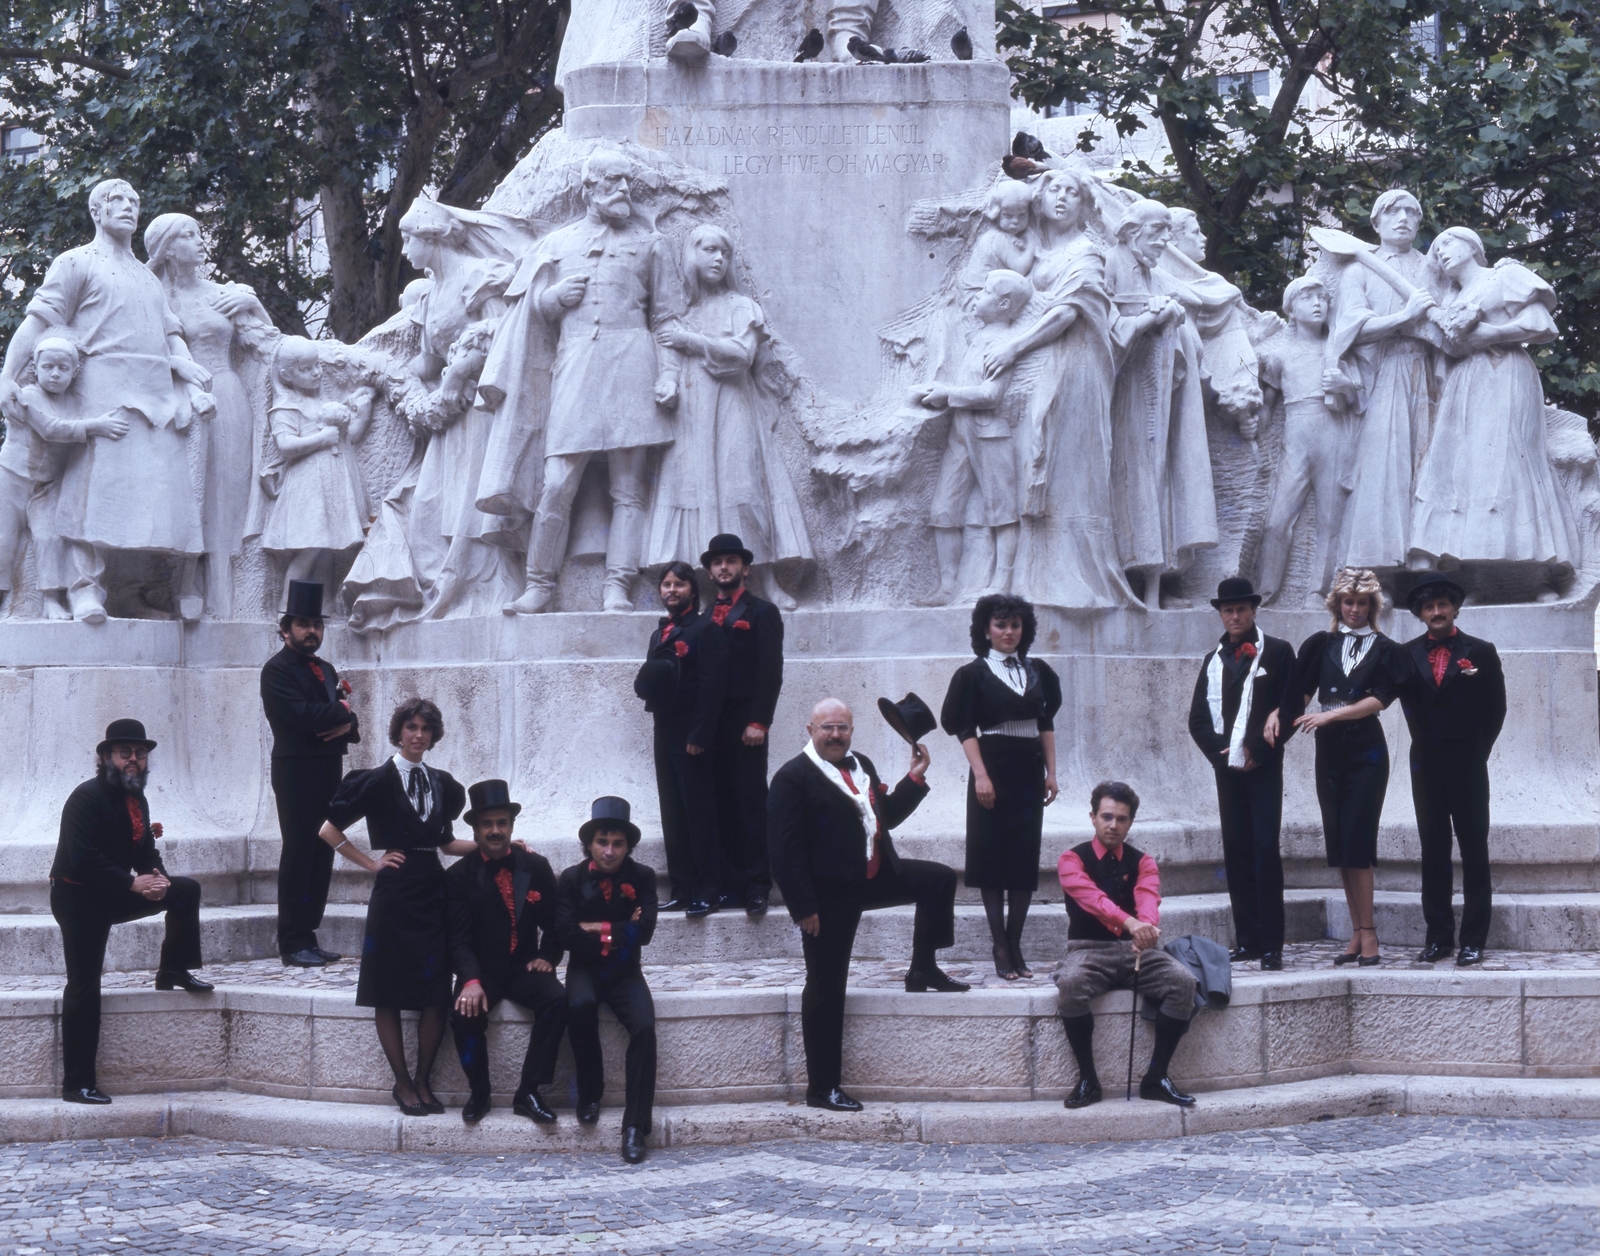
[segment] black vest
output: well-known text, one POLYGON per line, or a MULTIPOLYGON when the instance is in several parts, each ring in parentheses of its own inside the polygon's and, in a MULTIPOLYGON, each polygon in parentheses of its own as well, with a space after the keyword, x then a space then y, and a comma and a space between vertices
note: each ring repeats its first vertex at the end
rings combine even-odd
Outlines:
MULTIPOLYGON (((1105 895, 1129 916, 1136 916, 1134 892, 1143 855, 1129 844, 1123 844, 1115 873, 1109 860, 1097 858, 1092 840, 1074 848, 1091 880, 1105 895)), ((1068 940, 1118 941, 1122 934, 1112 932, 1096 917, 1082 907, 1068 894, 1065 899, 1069 919, 1068 940)))

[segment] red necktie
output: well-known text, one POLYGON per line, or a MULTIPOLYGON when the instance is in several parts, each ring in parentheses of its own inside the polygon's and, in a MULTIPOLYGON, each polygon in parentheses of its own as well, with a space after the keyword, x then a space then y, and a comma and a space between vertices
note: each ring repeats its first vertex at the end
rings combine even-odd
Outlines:
POLYGON ((132 795, 127 795, 125 801, 131 824, 132 832, 132 842, 135 847, 140 845, 145 835, 145 824, 142 812, 137 801, 132 795))
MULTIPOLYGON (((881 857, 879 843, 881 828, 875 828, 873 836, 873 852, 868 861, 866 872, 867 879, 874 878, 881 865, 881 857)), ((851 774, 849 770, 841 766, 839 770, 851 792, 859 795, 860 792, 855 785, 851 774)), ((875 808, 872 808, 874 819, 876 820, 875 808)), ((869 808, 871 804, 869 795, 869 808)))
POLYGON ((494 874, 495 883, 511 920, 510 951, 515 954, 518 942, 516 905, 514 901, 514 893, 512 872, 509 868, 503 867, 496 870, 494 874))
POLYGON ((662 629, 660 639, 661 643, 665 643, 673 629, 676 625, 670 622, 662 629))
POLYGON ((312 659, 308 663, 310 670, 319 684, 325 684, 325 675, 320 665, 316 660, 312 659))
POLYGON ((1436 685, 1440 685, 1448 669, 1450 657, 1450 647, 1446 644, 1440 643, 1429 646, 1429 660, 1436 685))

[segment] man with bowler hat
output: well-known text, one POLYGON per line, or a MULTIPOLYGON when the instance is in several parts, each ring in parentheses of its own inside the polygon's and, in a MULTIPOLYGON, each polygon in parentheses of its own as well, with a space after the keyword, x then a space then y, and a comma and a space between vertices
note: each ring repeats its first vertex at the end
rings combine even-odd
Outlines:
POLYGON ((579 836, 586 858, 563 871, 557 884, 555 933, 570 953, 567 974, 569 1030, 577 1077, 577 1119, 587 1124, 596 1123, 605 1086, 597 1013, 602 1000, 611 1008, 630 1038, 626 1053, 622 1153, 625 1162, 636 1165, 646 1157, 646 1139, 651 1130, 657 1056, 653 999, 641 967, 642 948, 654 937, 658 908, 655 872, 631 858, 641 836, 626 799, 607 795, 592 802, 591 818, 580 827, 579 836))
POLYGON ((754 556, 736 534, 715 535, 700 559, 717 590, 710 620, 724 630, 728 646, 727 677, 724 699, 711 756, 728 885, 743 895, 743 906, 752 917, 765 913, 771 881, 767 853, 767 798, 768 734, 782 685, 784 624, 777 606, 747 590, 746 583, 754 556))
POLYGON ((1417 576, 1409 595, 1411 612, 1426 624, 1426 632, 1402 647, 1409 665, 1398 693, 1411 736, 1410 761, 1412 791, 1421 849, 1421 893, 1427 940, 1418 962, 1433 963, 1451 956, 1457 939, 1453 906, 1452 830, 1461 855, 1463 900, 1456 964, 1463 967, 1481 963, 1490 925, 1492 895, 1489 862, 1490 791, 1487 762, 1506 716, 1507 700, 1502 665, 1494 645, 1460 631, 1455 624, 1466 591, 1447 575, 1429 570, 1417 576))
POLYGON ((554 972, 564 950, 554 930, 556 879, 548 860, 511 841, 520 804, 511 801, 506 781, 494 779, 472 784, 464 820, 471 825, 478 851, 459 860, 446 872, 449 931, 457 983, 452 1022, 453 1037, 471 1093, 461 1115, 467 1124, 477 1124, 490 1109, 490 1078, 487 1051, 488 1014, 504 998, 532 1011, 535 1017, 512 1111, 542 1124, 557 1120, 538 1092, 553 1080, 558 1048, 567 1023, 567 993, 554 972))
POLYGON ((1233 577, 1222 580, 1211 604, 1218 610, 1224 630, 1218 646, 1205 657, 1194 690, 1189 718, 1190 734, 1212 768, 1216 782, 1225 868, 1237 942, 1230 956, 1234 963, 1260 959, 1262 970, 1281 970, 1284 935, 1284 903, 1280 835, 1283 790, 1282 747, 1293 731, 1292 720, 1278 720, 1279 709, 1293 702, 1297 684, 1295 651, 1289 642, 1264 635, 1254 623, 1261 598, 1247 578, 1233 577))
POLYGON ((104 1106, 112 1100, 97 1088, 96 1065, 100 1025, 100 993, 105 952, 111 926, 164 912, 167 926, 154 983, 157 989, 205 993, 214 988, 188 971, 201 965, 199 918, 200 886, 192 878, 167 875, 155 843, 162 827, 151 822, 146 789, 150 752, 156 745, 138 719, 113 720, 96 749, 96 775, 73 790, 63 808, 57 852, 50 871, 50 909, 60 928, 68 976, 62 1002, 63 1100, 104 1106))
POLYGON ((264 710, 273 735, 271 774, 282 842, 278 874, 278 938, 280 955, 285 966, 320 967, 341 957, 318 946, 315 930, 321 926, 331 878, 334 851, 318 837, 330 802, 341 781, 347 746, 359 742, 359 721, 348 700, 350 690, 331 663, 316 656, 326 630, 322 614, 323 586, 317 582, 290 581, 286 609, 278 624, 283 646, 262 668, 260 687, 264 710))

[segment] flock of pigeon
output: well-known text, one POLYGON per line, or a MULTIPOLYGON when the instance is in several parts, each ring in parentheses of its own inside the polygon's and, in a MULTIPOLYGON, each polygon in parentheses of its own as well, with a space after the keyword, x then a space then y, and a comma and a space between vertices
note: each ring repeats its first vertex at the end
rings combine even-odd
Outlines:
MULTIPOLYGON (((908 48, 883 48, 856 36, 848 41, 847 48, 860 64, 911 64, 927 62, 932 58, 925 51, 908 48)), ((699 11, 692 0, 679 0, 667 17, 667 35, 669 39, 693 26, 699 18, 699 11)), ((814 60, 823 50, 825 42, 822 32, 814 28, 807 32, 794 58, 796 64, 814 60)), ((951 51, 958 60, 967 61, 973 59, 973 43, 964 25, 955 33, 950 42, 951 51)), ((722 31, 710 42, 710 51, 721 56, 732 56, 739 44, 732 31, 722 31)))

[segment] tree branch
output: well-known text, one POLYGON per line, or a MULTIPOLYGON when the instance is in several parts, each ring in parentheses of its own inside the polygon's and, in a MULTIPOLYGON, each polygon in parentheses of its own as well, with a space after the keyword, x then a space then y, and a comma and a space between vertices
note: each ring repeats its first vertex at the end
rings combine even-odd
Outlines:
POLYGON ((67 51, 8 46, 0 46, 0 59, 11 60, 33 60, 42 61, 55 66, 66 65, 78 66, 116 79, 129 80, 134 76, 132 70, 101 59, 67 51))

